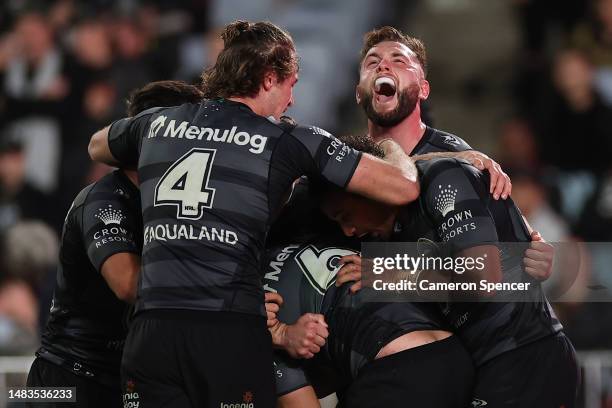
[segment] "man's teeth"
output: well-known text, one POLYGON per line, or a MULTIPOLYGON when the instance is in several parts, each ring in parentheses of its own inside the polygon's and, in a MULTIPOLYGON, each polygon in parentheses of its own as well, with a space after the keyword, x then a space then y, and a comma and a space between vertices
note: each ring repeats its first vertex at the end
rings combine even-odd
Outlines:
POLYGON ((375 87, 377 92, 379 92, 381 87, 383 84, 387 84, 391 86, 394 90, 395 89, 395 85, 394 81, 391 78, 387 77, 381 77, 375 80, 375 87))

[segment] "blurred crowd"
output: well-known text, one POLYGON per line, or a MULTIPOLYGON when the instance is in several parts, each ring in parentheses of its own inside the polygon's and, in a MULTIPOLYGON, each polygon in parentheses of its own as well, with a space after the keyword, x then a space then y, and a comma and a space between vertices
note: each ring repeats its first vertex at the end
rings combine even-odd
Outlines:
MULTIPOLYGON (((391 24, 410 32, 405 19, 417 2, 354 0, 261 0, 256 2, 235 0, 99 0, 83 2, 71 0, 39 1, 13 0, 0 3, 0 254, 0 354, 31 351, 35 347, 36 335, 50 305, 58 240, 63 219, 74 196, 83 187, 107 172, 108 168, 90 163, 86 147, 92 132, 125 115, 125 101, 131 90, 157 79, 182 79, 196 84, 202 70, 213 62, 222 45, 218 37, 218 29, 238 16, 251 20, 269 20, 290 30, 301 58, 300 80, 296 88, 296 104, 289 113, 301 122, 317 124, 338 132, 353 130, 343 107, 353 99, 362 33, 376 26, 391 24)), ((514 102, 513 112, 503 119, 497 136, 499 151, 493 154, 513 178, 513 197, 531 224, 549 241, 612 241, 612 147, 612 0, 557 2, 553 0, 507 0, 515 14, 522 41, 508 93, 514 102)), ((612 348, 612 325, 592 325, 590 319, 612 322, 612 309, 606 303, 565 303, 558 306, 571 338, 579 348, 612 348)), ((609 250, 584 250, 581 256, 591 267, 580 267, 581 279, 600 284, 601 290, 612 288, 609 250)), ((584 290, 583 299, 588 300, 589 292, 584 290)))
MULTIPOLYGON (((510 173, 513 181, 513 197, 533 227, 551 242, 568 241, 601 242, 612 241, 612 103, 612 0, 598 0, 563 2, 548 0, 515 0, 513 4, 522 36, 522 42, 513 82, 509 84, 514 103, 513 114, 503 122, 499 134, 497 158, 510 173)), ((601 294, 608 297, 612 290, 611 255, 609 244, 587 244, 579 251, 581 260, 572 293, 573 301, 554 305, 576 348, 612 348, 612 309, 609 303, 589 302, 601 294)), ((562 262, 558 262, 557 269, 563 269, 562 262)))

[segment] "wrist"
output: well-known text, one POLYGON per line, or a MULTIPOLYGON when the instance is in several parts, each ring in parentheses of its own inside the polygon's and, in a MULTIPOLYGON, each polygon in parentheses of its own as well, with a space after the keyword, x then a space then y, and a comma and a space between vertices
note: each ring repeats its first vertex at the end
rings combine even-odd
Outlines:
POLYGON ((287 333, 288 325, 279 321, 277 324, 269 329, 272 337, 272 342, 274 347, 284 349, 287 344, 287 333))

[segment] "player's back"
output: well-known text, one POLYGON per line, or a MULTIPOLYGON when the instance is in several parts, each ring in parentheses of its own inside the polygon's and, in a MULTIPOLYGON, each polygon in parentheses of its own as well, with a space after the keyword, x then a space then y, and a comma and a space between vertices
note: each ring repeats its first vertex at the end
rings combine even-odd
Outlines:
POLYGON ((144 233, 143 266, 139 288, 137 310, 158 309, 189 309, 215 311, 231 311, 265 315, 261 285, 260 259, 270 222, 279 211, 292 183, 303 174, 321 176, 340 186, 346 185, 360 158, 359 153, 343 145, 325 131, 315 127, 303 127, 271 120, 256 114, 246 105, 235 101, 220 99, 143 112, 140 116, 113 126, 110 133, 131 135, 124 144, 124 150, 139 151, 138 167, 143 209, 144 233), (136 139, 140 145, 134 149, 136 139))
POLYGON ((481 364, 505 352, 554 334, 562 328, 547 300, 539 283, 525 272, 523 262, 524 251, 529 247, 530 237, 520 211, 511 198, 504 200, 494 200, 489 192, 488 175, 462 161, 453 159, 435 159, 419 165, 422 194, 418 201, 409 205, 400 217, 401 231, 394 238, 399 241, 413 242, 424 237, 444 243, 448 252, 454 254, 464 249, 485 245, 494 245, 499 248, 503 283, 529 283, 528 290, 498 291, 490 301, 473 303, 465 299, 443 304, 443 311, 456 332, 472 354, 477 364, 481 364))

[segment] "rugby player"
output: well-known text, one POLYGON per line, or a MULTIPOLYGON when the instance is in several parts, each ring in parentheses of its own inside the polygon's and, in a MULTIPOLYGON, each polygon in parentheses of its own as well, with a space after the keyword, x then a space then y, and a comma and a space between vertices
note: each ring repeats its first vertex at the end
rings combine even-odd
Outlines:
MULTIPOLYGON (((531 290, 521 295, 514 293, 512 297, 483 302, 447 301, 439 306, 446 322, 461 340, 471 355, 477 369, 472 405, 476 406, 541 407, 575 407, 579 376, 574 349, 537 282, 526 275, 522 261, 514 248, 503 243, 529 243, 530 233, 518 209, 511 200, 494 200, 488 189, 487 175, 456 159, 436 159, 418 163, 421 186, 421 194, 418 200, 406 206, 384 206, 344 192, 327 190, 323 205, 324 212, 339 223, 346 235, 374 234, 390 241, 415 242, 423 238, 436 242, 443 242, 454 256, 485 256, 485 278, 491 282, 531 282, 531 290)), ((365 395, 352 388, 357 395, 365 395)))
POLYGON ((122 119, 94 134, 89 145, 91 159, 121 166, 137 166, 141 189, 144 230, 144 243, 135 319, 127 338, 122 361, 124 400, 154 406, 221 406, 241 403, 271 406, 275 402, 271 341, 266 326, 264 299, 259 268, 266 234, 294 181, 302 175, 320 177, 340 187, 387 203, 404 204, 416 199, 419 190, 414 165, 397 144, 385 144, 388 162, 349 148, 325 131, 314 126, 293 126, 276 120, 293 102, 292 89, 297 80, 297 57, 291 36, 273 24, 238 21, 227 26, 221 34, 225 45, 214 66, 203 74, 204 102, 167 109, 151 109, 131 118, 122 119))
MULTIPOLYGON (((377 393, 365 399, 362 393, 344 392, 343 404, 350 406, 371 404, 388 406, 403 405, 404 401, 431 406, 465 406, 466 398, 471 398, 471 364, 457 368, 457 361, 465 357, 466 353, 462 346, 446 332, 427 331, 426 328, 440 327, 440 311, 432 310, 430 318, 424 319, 423 305, 364 303, 363 292, 348 297, 348 288, 335 288, 334 282, 342 261, 350 260, 358 264, 359 256, 353 255, 358 249, 360 243, 328 233, 318 235, 314 234, 306 240, 274 245, 268 252, 264 281, 267 292, 269 322, 275 344, 284 349, 294 358, 310 358, 322 348, 324 352, 316 356, 314 362, 302 363, 276 353, 278 407, 319 407, 311 382, 320 397, 336 389, 346 389, 357 377, 361 382, 349 389, 360 388, 364 382, 377 393), (400 352, 404 353, 386 361, 378 361, 369 367, 382 366, 386 372, 394 363, 398 366, 394 370, 405 373, 396 381, 390 381, 385 375, 368 369, 367 381, 358 375, 362 367, 376 359, 400 352), (321 312, 329 326, 322 330, 310 322, 321 312), (453 373, 457 376, 463 370, 460 382, 437 373, 453 373), (438 339, 442 340, 446 341, 421 347, 438 339), (432 354, 431 350, 446 351, 442 354, 432 354), (407 371, 418 372, 417 376, 409 376, 407 371), (410 355, 413 359, 409 365, 406 361, 410 355)), ((373 149, 371 139, 364 137, 351 139, 352 147, 372 153, 382 154, 373 149)), ((549 267, 546 263, 536 263, 535 276, 545 275, 549 267)), ((353 273, 345 273, 344 282, 348 282, 347 276, 353 277, 353 273)))
POLYGON ((471 152, 472 148, 462 139, 456 135, 427 126, 421 119, 421 102, 428 98, 430 91, 430 84, 426 78, 427 70, 427 58, 425 45, 419 39, 408 36, 390 25, 365 33, 361 52, 360 75, 359 82, 356 87, 356 101, 363 109, 368 119, 368 135, 375 141, 391 138, 401 145, 405 152, 412 156, 420 155, 420 160, 436 157, 458 157, 442 152, 465 152, 462 158, 467 159, 481 170, 487 169, 490 175, 490 191, 495 199, 509 197, 512 187, 510 180, 497 163, 483 153, 471 152))
POLYGON ((266 289, 282 295, 284 302, 278 314, 278 323, 271 327, 273 342, 294 358, 306 358, 322 349, 312 360, 297 361, 279 353, 274 354, 279 407, 319 407, 314 390, 322 397, 336 390, 342 407, 391 407, 416 406, 464 408, 470 403, 473 384, 474 370, 470 355, 458 339, 452 335, 440 313, 433 305, 425 303, 385 302, 369 302, 364 298, 368 290, 363 289, 355 294, 350 293, 349 284, 338 288, 334 284, 341 257, 357 253, 351 246, 341 246, 338 240, 330 242, 320 239, 313 242, 278 247, 270 249, 267 273, 264 279, 266 289), (323 332, 314 325, 311 331, 305 320, 313 313, 323 315, 328 326, 323 332))
MULTIPOLYGON (((135 171, 116 170, 82 190, 74 200, 64 223, 55 290, 48 322, 42 336, 42 344, 31 367, 27 382, 28 387, 76 386, 76 407, 122 407, 119 370, 122 350, 127 332, 127 322, 132 308, 128 305, 135 300, 142 244, 142 226, 137 176, 135 171)), ((132 93, 128 102, 128 115, 132 116, 153 106, 172 106, 188 102, 198 102, 203 96, 199 88, 177 81, 160 81, 148 85, 132 93)))

